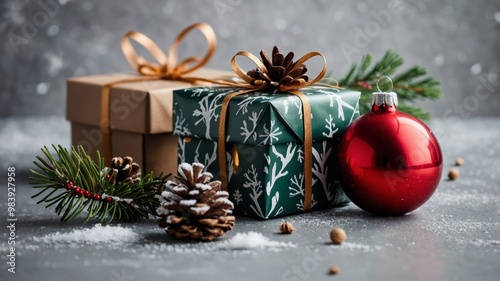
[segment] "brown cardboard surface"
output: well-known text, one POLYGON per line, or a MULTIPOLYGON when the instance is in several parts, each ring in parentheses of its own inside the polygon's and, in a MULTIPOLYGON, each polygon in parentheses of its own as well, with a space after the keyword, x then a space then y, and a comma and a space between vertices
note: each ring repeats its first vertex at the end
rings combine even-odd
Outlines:
MULTIPOLYGON (((155 80, 153 81, 146 81, 117 83, 110 89, 110 127, 112 131, 116 130, 146 134, 166 133, 172 131, 172 90, 190 87, 194 85, 184 82, 164 80, 155 80)), ((77 77, 68 79, 67 84, 68 95, 67 100, 67 118, 71 122, 99 127, 101 122, 101 93, 104 85, 122 80, 141 77, 134 74, 115 73, 111 74, 77 77)), ((190 77, 217 78, 231 76, 232 72, 218 70, 202 69, 189 74, 190 77)))
POLYGON ((157 174, 162 171, 165 174, 171 173, 173 174, 177 174, 178 161, 177 156, 178 137, 170 133, 163 134, 145 135, 145 166, 149 169, 143 171, 153 171, 157 174))
MULTIPOLYGON (((176 173, 177 167, 177 136, 174 136, 170 133, 154 134, 144 134, 120 131, 113 131, 111 135, 112 143, 112 156, 131 156, 135 162, 140 164, 144 174, 154 171, 155 175, 172 173, 176 173)), ((90 156, 95 160, 97 150, 102 150, 102 133, 97 126, 73 123, 71 124, 72 138, 72 144, 75 146, 81 145, 90 156)), ((105 158, 107 165, 110 160, 105 158)))
POLYGON ((71 123, 71 131, 72 145, 76 147, 78 146, 82 146, 86 153, 91 156, 95 160, 96 158, 96 150, 102 151, 102 134, 101 130, 97 127, 89 125, 75 123, 71 123))

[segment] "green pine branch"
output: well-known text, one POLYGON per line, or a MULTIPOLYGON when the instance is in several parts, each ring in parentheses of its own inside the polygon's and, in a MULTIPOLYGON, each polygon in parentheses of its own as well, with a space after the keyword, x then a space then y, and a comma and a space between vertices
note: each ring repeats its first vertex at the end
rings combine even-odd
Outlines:
MULTIPOLYGON (((365 113, 371 110, 370 102, 372 93, 378 91, 376 85, 378 79, 382 76, 390 76, 394 85, 393 91, 397 93, 399 102, 398 109, 402 111, 422 119, 426 120, 431 118, 429 113, 414 105, 415 101, 421 99, 428 99, 435 100, 441 98, 440 82, 432 77, 426 77, 427 70, 419 66, 414 66, 402 72, 398 73, 399 67, 403 65, 404 61, 400 55, 389 49, 381 59, 372 66, 372 57, 369 53, 363 57, 359 65, 355 63, 343 78, 338 80, 340 86, 359 91, 362 93, 360 101, 360 110, 361 114, 365 113)), ((379 84, 382 91, 388 89, 387 81, 381 80, 379 84)))
POLYGON ((97 151, 97 162, 93 161, 90 156, 86 154, 82 147, 72 148, 71 155, 64 147, 52 145, 57 155, 58 161, 53 157, 46 146, 41 149, 45 157, 36 156, 37 160, 33 162, 38 169, 31 171, 30 182, 34 188, 41 190, 31 198, 42 197, 36 204, 47 203, 46 208, 54 206, 57 214, 61 216, 61 221, 67 222, 76 217, 85 210, 87 211, 85 222, 94 219, 109 223, 114 220, 129 221, 135 221, 149 218, 149 214, 156 215, 156 210, 159 205, 159 200, 154 196, 161 191, 167 177, 162 176, 154 178, 152 173, 144 176, 138 181, 132 184, 128 183, 118 183, 110 178, 112 171, 107 171, 103 160, 97 151))

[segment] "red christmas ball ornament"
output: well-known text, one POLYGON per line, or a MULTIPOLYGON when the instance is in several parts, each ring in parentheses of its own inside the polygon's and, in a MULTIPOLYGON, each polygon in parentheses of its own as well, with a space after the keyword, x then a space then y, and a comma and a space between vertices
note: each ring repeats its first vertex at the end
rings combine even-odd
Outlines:
POLYGON ((340 183, 345 193, 352 202, 363 210, 379 215, 400 215, 408 213, 418 208, 430 198, 438 186, 442 171, 442 153, 437 139, 428 127, 415 117, 397 110, 397 94, 393 92, 374 92, 372 96, 372 111, 365 114, 352 123, 347 129, 341 140, 339 153, 341 172, 340 183))

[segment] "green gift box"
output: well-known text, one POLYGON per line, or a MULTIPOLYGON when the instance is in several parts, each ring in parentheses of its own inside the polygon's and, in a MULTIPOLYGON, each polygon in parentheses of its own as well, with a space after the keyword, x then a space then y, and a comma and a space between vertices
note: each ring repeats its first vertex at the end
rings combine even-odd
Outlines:
MULTIPOLYGON (((227 189, 234 204, 236 213, 265 219, 297 213, 304 212, 303 115, 301 100, 297 96, 285 93, 269 93, 260 91, 234 97, 229 102, 226 124, 226 145, 228 184, 227 189), (237 153, 239 164, 236 168, 233 159, 237 153)), ((313 146, 313 178, 311 210, 344 205, 348 202, 338 183, 338 171, 336 156, 339 139, 349 124, 359 116, 359 104, 360 92, 348 90, 313 86, 301 90, 307 97, 311 106, 311 111, 313 146)), ((224 97, 242 89, 223 87, 197 87, 174 91, 174 135, 179 136, 178 154, 179 162, 201 162, 217 179, 219 174, 218 151, 217 147, 219 118, 224 97)))

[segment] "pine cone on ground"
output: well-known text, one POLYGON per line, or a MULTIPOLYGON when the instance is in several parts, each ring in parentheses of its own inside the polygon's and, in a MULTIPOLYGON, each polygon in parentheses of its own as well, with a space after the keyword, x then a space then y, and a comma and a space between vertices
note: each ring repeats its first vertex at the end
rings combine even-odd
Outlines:
POLYGON ((117 183, 126 183, 133 184, 140 180, 141 173, 141 169, 138 163, 133 162, 133 157, 125 156, 127 157, 116 157, 112 158, 111 162, 111 166, 110 168, 112 172, 110 175, 110 181, 117 183))
POLYGON ((204 165, 197 163, 191 164, 184 163, 179 166, 178 173, 180 174, 175 176, 176 181, 168 181, 166 184, 166 191, 162 192, 162 196, 165 200, 156 211, 161 218, 158 222, 159 226, 166 229, 167 234, 180 238, 188 238, 209 241, 221 236, 233 228, 235 221, 235 216, 228 216, 234 207, 233 203, 228 198, 229 194, 225 191, 221 191, 221 181, 211 181, 213 175, 207 172, 203 172, 204 165))
POLYGON ((301 85, 301 81, 306 82, 308 81, 308 76, 304 75, 307 71, 307 67, 303 64, 301 65, 293 71, 290 70, 296 66, 296 62, 293 63, 294 52, 289 52, 285 57, 279 51, 278 47, 274 46, 272 54, 272 61, 263 49, 260 53, 262 60, 268 71, 268 75, 266 75, 258 68, 247 72, 247 75, 254 79, 251 83, 255 85, 256 81, 265 81, 269 85, 268 89, 274 92, 280 91, 280 86, 286 86, 288 87, 301 85))

